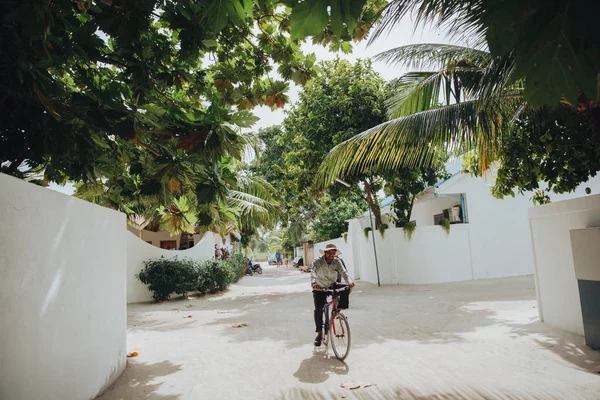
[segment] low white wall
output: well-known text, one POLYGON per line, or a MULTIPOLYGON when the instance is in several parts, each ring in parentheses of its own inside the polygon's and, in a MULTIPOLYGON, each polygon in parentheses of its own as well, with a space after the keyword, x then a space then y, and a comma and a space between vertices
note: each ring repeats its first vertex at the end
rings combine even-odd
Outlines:
POLYGON ((393 247, 396 271, 396 275, 393 283, 410 284, 424 284, 471 280, 473 276, 468 225, 456 224, 451 226, 449 235, 439 226, 432 226, 418 227, 413 234, 410 242, 404 239, 404 233, 402 229, 394 229, 386 231, 384 239, 394 243, 393 247))
POLYGON ((0 174, 0 325, 0 398, 9 400, 54 399, 91 399, 113 382, 126 367, 126 219, 124 214, 4 175, 0 174))
POLYGON ((489 189, 493 181, 464 175, 455 177, 439 188, 438 193, 465 193, 470 231, 470 237, 474 279, 493 278, 533 274, 533 255, 529 231, 527 213, 528 208, 532 206, 529 196, 507 197, 501 200, 491 196, 489 189))
POLYGON ((425 284, 468 280, 473 279, 469 244, 469 227, 465 225, 452 225, 448 235, 440 226, 418 226, 409 242, 404 236, 404 231, 400 228, 390 228, 385 231, 384 237, 377 231, 367 239, 363 236, 358 240, 360 244, 359 259, 361 280, 377 284, 377 275, 372 238, 375 237, 380 284, 425 284))
POLYGON ((166 258, 183 257, 199 260, 206 260, 214 257, 214 248, 215 242, 214 235, 210 234, 206 234, 195 246, 190 249, 184 250, 164 250, 147 243, 129 231, 126 235, 127 247, 127 303, 152 301, 152 294, 148 289, 146 285, 142 284, 136 276, 144 267, 144 261, 163 256, 166 258))
MULTIPOLYGON (((384 239, 375 231, 380 279, 382 283, 431 283, 525 275, 534 273, 533 250, 529 226, 528 209, 532 207, 532 193, 496 200, 490 193, 490 186, 494 184, 494 177, 480 178, 465 175, 457 175, 441 185, 437 190, 439 194, 465 193, 465 205, 468 224, 451 224, 450 236, 446 238, 440 227, 429 225, 433 223, 433 215, 452 205, 460 204, 460 199, 435 198, 429 192, 416 202, 411 219, 417 221, 417 227, 410 245, 404 246, 403 230, 387 229, 384 239)), ((365 281, 376 283, 377 277, 372 239, 372 235, 365 239, 363 229, 370 226, 368 215, 349 221, 348 243, 352 243, 352 251, 355 268, 355 276, 365 281)), ((553 202, 585 196, 585 188, 589 187, 594 194, 600 192, 600 174, 578 187, 575 192, 560 195, 550 194, 553 202)))
POLYGON ((548 324, 580 335, 584 335, 578 286, 575 276, 569 231, 573 229, 580 229, 592 227, 600 227, 600 195, 595 195, 558 202, 529 209, 529 222, 535 257, 535 271, 538 296, 540 319, 548 324))

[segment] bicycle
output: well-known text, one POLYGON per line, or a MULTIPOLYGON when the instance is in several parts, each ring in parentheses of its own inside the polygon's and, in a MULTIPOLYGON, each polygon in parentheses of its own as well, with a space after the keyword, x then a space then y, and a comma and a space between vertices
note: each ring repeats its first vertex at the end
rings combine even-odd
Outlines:
POLYGON ((331 346, 336 358, 342 361, 347 357, 350 350, 351 338, 349 324, 347 318, 339 308, 338 310, 339 297, 338 293, 349 289, 349 285, 344 287, 333 289, 325 289, 321 291, 329 293, 327 297, 331 296, 331 300, 325 302, 323 324, 323 342, 326 347, 331 339, 331 346))

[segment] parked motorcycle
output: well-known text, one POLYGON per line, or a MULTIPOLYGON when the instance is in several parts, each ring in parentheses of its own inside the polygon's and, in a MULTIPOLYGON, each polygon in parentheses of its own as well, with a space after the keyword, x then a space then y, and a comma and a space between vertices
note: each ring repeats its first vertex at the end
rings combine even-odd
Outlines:
POLYGON ((249 260, 247 266, 245 274, 252 275, 255 273, 262 274, 263 271, 261 266, 258 263, 254 264, 249 260))
POLYGON ((253 273, 255 273, 262 274, 263 270, 260 264, 256 263, 251 266, 253 273))

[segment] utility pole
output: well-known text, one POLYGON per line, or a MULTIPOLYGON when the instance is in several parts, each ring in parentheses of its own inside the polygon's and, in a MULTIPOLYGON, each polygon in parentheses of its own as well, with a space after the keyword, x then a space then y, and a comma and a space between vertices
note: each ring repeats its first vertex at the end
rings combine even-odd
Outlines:
MULTIPOLYGON (((369 211, 369 215, 371 230, 372 240, 373 242, 374 254, 376 269, 378 285, 379 288, 380 286, 380 278, 378 265, 378 261, 376 249, 375 238, 375 231, 373 225, 371 208, 367 201, 367 203, 369 211)), ((352 189, 351 185, 344 181, 336 178, 335 180, 339 183, 343 185, 352 190, 352 189)), ((362 194, 359 194, 361 198, 363 198, 362 194)))

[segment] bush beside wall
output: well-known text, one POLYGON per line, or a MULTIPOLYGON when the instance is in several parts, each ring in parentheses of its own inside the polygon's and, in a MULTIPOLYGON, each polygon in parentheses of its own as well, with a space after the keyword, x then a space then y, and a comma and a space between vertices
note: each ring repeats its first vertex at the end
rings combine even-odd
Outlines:
POLYGON ((185 258, 175 257, 169 260, 163 256, 157 259, 152 259, 144 262, 144 267, 137 277, 140 281, 146 285, 152 293, 155 301, 167 300, 174 293, 181 295, 189 293, 212 293, 225 290, 233 283, 237 282, 244 273, 247 261, 242 255, 236 254, 225 260, 208 260, 200 262, 185 258))

